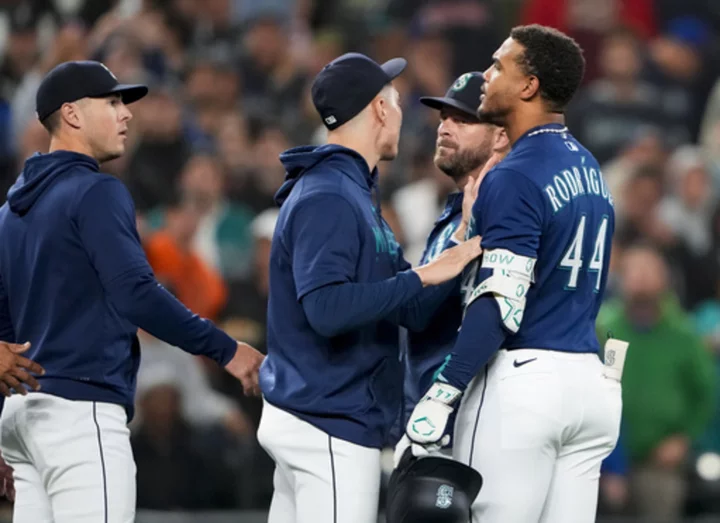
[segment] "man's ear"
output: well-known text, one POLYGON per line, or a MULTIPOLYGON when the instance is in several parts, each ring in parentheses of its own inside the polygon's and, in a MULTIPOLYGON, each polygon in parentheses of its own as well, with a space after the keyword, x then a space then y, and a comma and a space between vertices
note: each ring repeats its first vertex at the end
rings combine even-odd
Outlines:
POLYGON ((72 103, 66 103, 61 106, 60 111, 60 115, 62 120, 68 125, 73 128, 80 128, 82 120, 82 116, 80 113, 80 107, 78 103, 74 102, 72 103))
POLYGON ((379 93, 371 103, 373 113, 378 122, 382 124, 386 121, 387 117, 387 100, 379 93))
POLYGON ((540 94, 540 87, 538 78, 533 75, 529 75, 526 79, 525 85, 522 90, 520 96, 523 101, 529 101, 536 96, 540 94))
POLYGON ((493 151, 498 152, 504 152, 508 149, 509 145, 509 139, 506 132, 504 128, 500 127, 496 132, 493 148, 493 151))

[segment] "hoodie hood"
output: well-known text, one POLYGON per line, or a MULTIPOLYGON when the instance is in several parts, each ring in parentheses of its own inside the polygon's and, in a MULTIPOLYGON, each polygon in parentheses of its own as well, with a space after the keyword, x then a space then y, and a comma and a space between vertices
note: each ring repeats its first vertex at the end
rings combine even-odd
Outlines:
POLYGON ((69 171, 79 167, 97 172, 99 171, 99 165, 97 161, 86 155, 69 151, 58 151, 47 154, 36 153, 26 160, 23 170, 13 186, 9 189, 7 199, 10 209, 14 214, 25 215, 48 187, 53 184, 58 177, 69 171))
POLYGON ((377 168, 370 172, 366 161, 360 154, 353 150, 339 145, 330 144, 319 146, 302 146, 289 149, 281 154, 279 158, 286 170, 285 181, 275 195, 274 200, 280 207, 289 195, 293 187, 304 174, 317 165, 332 156, 333 167, 345 165, 349 167, 341 172, 348 176, 361 186, 368 190, 372 190, 377 181, 377 168))

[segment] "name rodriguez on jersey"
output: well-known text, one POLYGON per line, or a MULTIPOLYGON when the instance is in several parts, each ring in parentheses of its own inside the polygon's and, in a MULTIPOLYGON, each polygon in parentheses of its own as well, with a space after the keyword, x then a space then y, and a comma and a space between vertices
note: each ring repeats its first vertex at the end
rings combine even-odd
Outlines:
POLYGON ((584 165, 580 167, 574 166, 559 173, 553 176, 552 184, 548 184, 543 189, 551 204, 553 209, 553 213, 557 213, 568 203, 579 196, 587 194, 599 196, 608 201, 609 204, 614 207, 614 202, 610 192, 604 182, 600 171, 593 168, 588 168, 584 165))

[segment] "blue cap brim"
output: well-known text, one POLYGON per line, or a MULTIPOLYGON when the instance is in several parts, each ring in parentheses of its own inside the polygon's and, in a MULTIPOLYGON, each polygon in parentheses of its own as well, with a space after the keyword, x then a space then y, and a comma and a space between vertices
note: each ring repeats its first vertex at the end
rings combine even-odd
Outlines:
POLYGON ((139 100, 148 94, 148 87, 140 84, 119 84, 108 92, 97 97, 107 96, 114 94, 119 94, 121 97, 124 104, 130 104, 139 100))
POLYGON ((444 107, 452 107, 468 115, 475 119, 478 119, 476 109, 468 106, 457 100, 446 97, 421 97, 419 102, 433 109, 440 110, 444 107))
POLYGON ((407 65, 407 61, 403 58, 393 58, 382 64, 381 67, 386 74, 391 80, 395 78, 401 74, 407 65))

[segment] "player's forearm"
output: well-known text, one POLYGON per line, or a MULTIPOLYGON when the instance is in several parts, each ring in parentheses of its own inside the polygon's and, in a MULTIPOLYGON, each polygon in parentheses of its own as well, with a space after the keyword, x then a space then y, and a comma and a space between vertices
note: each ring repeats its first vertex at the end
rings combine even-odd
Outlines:
POLYGON ((408 304, 403 306, 397 311, 396 320, 398 324, 414 332, 419 332, 425 329, 439 308, 452 293, 456 289, 459 280, 457 278, 437 286, 433 286, 424 288, 421 293, 408 304))
POLYGON ((237 342, 216 327, 209 321, 194 314, 157 282, 151 274, 130 273, 113 282, 109 292, 111 301, 119 313, 130 322, 162 340, 193 354, 202 354, 214 360, 223 366, 229 362, 237 348, 237 342))
POLYGON ((422 283, 414 271, 405 271, 392 278, 378 282, 368 283, 345 283, 323 287, 312 292, 305 296, 302 301, 303 308, 310 324, 315 331, 326 337, 332 337, 387 318, 399 307, 409 302, 423 290, 422 283))
POLYGON ((465 390, 470 382, 482 368, 501 347, 506 337, 506 332, 503 325, 495 298, 490 296, 478 298, 470 305, 465 316, 453 351, 450 358, 442 368, 441 379, 461 391, 465 390))

